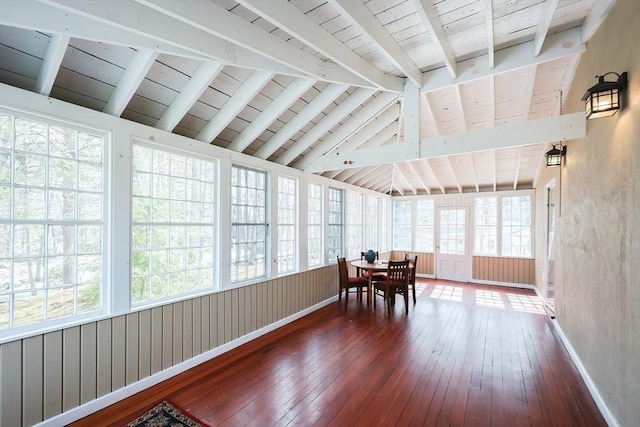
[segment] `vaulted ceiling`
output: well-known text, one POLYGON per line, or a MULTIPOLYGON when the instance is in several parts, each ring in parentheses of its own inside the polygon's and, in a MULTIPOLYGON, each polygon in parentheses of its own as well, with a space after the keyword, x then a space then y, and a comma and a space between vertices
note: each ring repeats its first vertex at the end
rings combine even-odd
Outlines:
POLYGON ((561 101, 587 42, 616 0, 113 0, 1 0, 0 5, 0 82, 233 150, 384 193, 407 195, 531 188, 551 144, 584 135, 585 123, 581 113, 561 115, 561 101))

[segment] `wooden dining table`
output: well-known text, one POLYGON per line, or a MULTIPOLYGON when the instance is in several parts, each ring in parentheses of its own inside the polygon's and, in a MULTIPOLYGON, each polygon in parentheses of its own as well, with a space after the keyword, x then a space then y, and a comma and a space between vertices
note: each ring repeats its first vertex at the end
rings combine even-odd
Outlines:
POLYGON ((370 308, 372 304, 373 298, 373 286, 372 277, 374 272, 386 272, 388 268, 388 262, 376 260, 374 263, 370 263, 365 260, 356 260, 351 262, 351 265, 359 269, 366 270, 368 273, 367 303, 367 307, 370 308))

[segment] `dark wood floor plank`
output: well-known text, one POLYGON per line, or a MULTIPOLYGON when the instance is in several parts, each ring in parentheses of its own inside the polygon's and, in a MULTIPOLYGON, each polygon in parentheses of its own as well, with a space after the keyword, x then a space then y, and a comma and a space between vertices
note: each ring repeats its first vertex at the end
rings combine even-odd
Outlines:
POLYGON ((405 316, 403 301, 399 300, 389 317, 383 303, 373 312, 352 295, 348 305, 336 302, 300 319, 81 420, 73 425, 124 425, 161 400, 168 399, 212 426, 419 426, 602 426, 606 424, 546 315, 526 310, 521 302, 538 298, 532 291, 419 279, 424 288, 415 305, 410 301, 409 314, 405 316))

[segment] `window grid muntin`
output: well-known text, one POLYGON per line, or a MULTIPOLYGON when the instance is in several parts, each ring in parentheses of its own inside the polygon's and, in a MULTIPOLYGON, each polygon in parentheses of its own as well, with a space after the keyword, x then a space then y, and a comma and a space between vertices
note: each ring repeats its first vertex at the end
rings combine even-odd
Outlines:
POLYGON ((308 216, 308 267, 314 267, 322 265, 323 261, 322 252, 323 243, 322 226, 322 185, 314 183, 309 183, 308 188, 308 204, 307 208, 308 216))
POLYGON ((502 245, 501 252, 501 256, 518 257, 531 257, 532 241, 532 213, 531 196, 527 195, 521 195, 519 196, 503 196, 501 202, 501 215, 502 225, 501 229, 502 233, 501 240, 502 245))
POLYGON ((497 234, 498 228, 498 220, 497 197, 483 197, 475 199, 474 208, 474 255, 498 255, 498 238, 497 234))
POLYGON ((266 276, 267 242, 268 231, 267 214, 267 176, 266 172, 239 166, 232 166, 231 189, 231 261, 230 279, 233 284, 266 276), (253 197, 253 201, 248 200, 253 197))
POLYGON ((296 252, 297 214, 297 183, 295 179, 281 176, 278 176, 278 192, 278 250, 277 254, 278 266, 278 273, 286 273, 296 271, 296 252))
POLYGON ((363 195, 358 193, 350 193, 348 195, 348 211, 347 234, 347 256, 349 259, 358 258, 363 250, 363 230, 364 226, 363 209, 363 195))
POLYGON ((393 200, 393 250, 412 250, 412 200, 393 200))
POLYGON ((19 328, 30 328, 40 323, 87 316, 102 311, 105 268, 103 259, 105 227, 104 223, 106 170, 105 157, 107 141, 104 134, 78 126, 55 124, 51 121, 0 112, 0 248, 0 270, 5 272, 0 279, 0 299, 0 330, 19 328), (39 206, 31 206, 21 215, 16 212, 17 198, 24 202, 29 202, 25 197, 28 193, 39 194, 39 206), (24 243, 30 243, 33 237, 32 233, 38 233, 39 249, 18 248, 20 236, 27 239, 24 243), (21 170, 20 165, 26 166, 27 159, 38 160, 39 176, 29 169, 21 170), (29 139, 20 129, 26 126, 39 129, 38 139, 29 139), (62 252, 51 246, 57 241, 53 232, 62 228, 62 252), (22 277, 20 270, 26 267, 27 287, 17 285, 15 276, 22 277), (62 196, 63 205, 58 215, 53 207, 57 195, 62 196), (94 244, 86 245, 87 230, 93 230, 94 244), (93 174, 82 175, 82 170, 93 169, 93 174), (35 316, 18 317, 36 311, 35 316), (66 146, 66 150, 60 151, 59 146, 66 146), (36 271, 31 270, 36 261, 36 271))
POLYGON ((329 263, 337 263, 337 256, 344 256, 343 247, 344 223, 344 190, 329 187, 328 196, 329 203, 328 210, 328 224, 327 247, 328 259, 329 263))
POLYGON ((433 252, 434 244, 434 202, 430 199, 421 199, 416 201, 416 231, 415 250, 425 252, 433 252))
POLYGON ((390 236, 389 211, 389 200, 383 197, 380 201, 380 211, 381 213, 379 222, 380 226, 380 234, 379 239, 380 247, 379 252, 387 252, 389 249, 390 236))
POLYGON ((129 290, 133 307, 153 302, 166 300, 214 288, 214 260, 215 256, 214 239, 214 227, 216 168, 215 162, 192 155, 154 147, 134 142, 132 161, 132 219, 131 242, 131 285, 129 290))
POLYGON ((466 209, 452 209, 443 209, 440 213, 439 246, 439 250, 441 254, 460 255, 465 255, 466 230, 465 226, 466 220, 466 209))

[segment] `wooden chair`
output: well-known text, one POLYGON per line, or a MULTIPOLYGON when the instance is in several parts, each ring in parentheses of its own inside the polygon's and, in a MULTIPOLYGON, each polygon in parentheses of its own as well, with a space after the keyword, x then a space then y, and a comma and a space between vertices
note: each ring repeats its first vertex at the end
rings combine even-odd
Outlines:
POLYGON ((409 254, 405 254, 405 260, 410 260, 413 266, 414 267, 410 268, 409 285, 412 291, 414 305, 416 302, 416 277, 417 261, 418 255, 415 255, 415 257, 410 256, 409 254))
MULTIPOLYGON (((382 281, 386 280, 386 273, 382 272, 374 272, 372 276, 372 282, 382 281)), ((358 269, 358 276, 361 276, 368 279, 368 277, 369 273, 366 271, 360 272, 360 269, 358 269)), ((364 259, 365 252, 364 251, 360 253, 360 260, 363 261, 364 259)), ((376 256, 376 260, 379 260, 379 252, 375 251, 376 256)))
POLYGON ((358 300, 362 300, 362 294, 363 290, 367 291, 368 285, 368 279, 360 276, 354 277, 349 277, 347 264, 345 257, 338 257, 339 281, 339 302, 342 297, 342 291, 344 288, 346 301, 348 304, 348 298, 349 290, 355 288, 357 292, 357 296, 358 300))
POLYGON ((375 294, 374 295, 374 309, 376 305, 376 294, 382 295, 387 305, 387 309, 389 316, 391 313, 391 307, 395 305, 395 294, 398 293, 404 295, 405 306, 405 310, 408 315, 408 286, 410 271, 410 260, 396 261, 389 260, 386 280, 374 283, 375 294))

